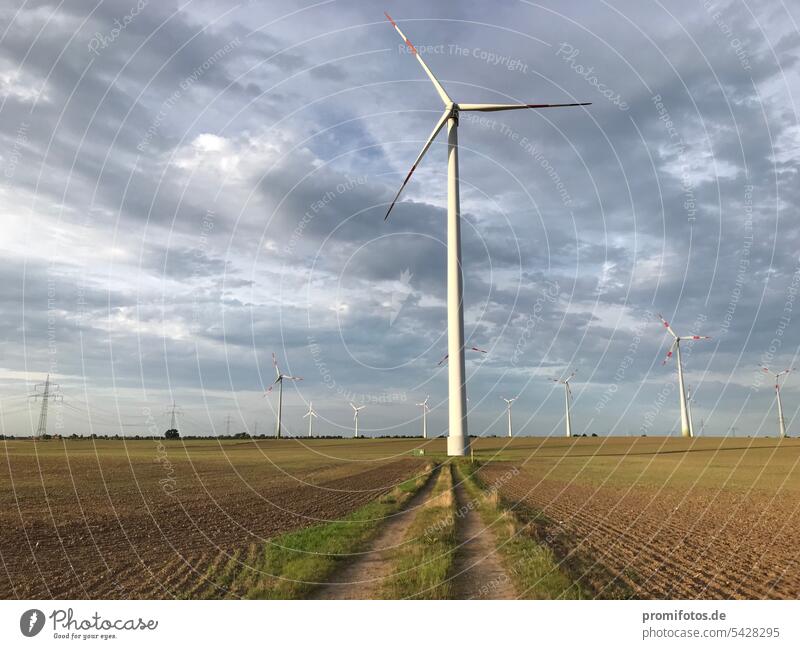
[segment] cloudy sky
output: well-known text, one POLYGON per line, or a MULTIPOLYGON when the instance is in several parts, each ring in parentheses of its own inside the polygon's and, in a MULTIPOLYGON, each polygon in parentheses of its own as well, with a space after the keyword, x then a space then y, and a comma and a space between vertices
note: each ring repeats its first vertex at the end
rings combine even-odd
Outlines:
MULTIPOLYGON (((31 434, 40 404, 27 398, 48 373, 60 385, 64 404, 53 404, 48 432, 162 432, 168 403, 180 405, 184 433, 224 433, 230 415, 232 431, 273 429, 275 398, 261 396, 274 377, 273 351, 286 372, 305 378, 285 389, 286 428, 301 433, 309 399, 319 413, 318 432, 347 433, 353 422, 348 400, 367 404, 360 426, 373 434, 418 432, 420 400, 431 394, 430 430, 446 429, 445 313, 445 137, 439 136, 386 224, 384 211, 441 111, 440 99, 382 12, 391 12, 456 102, 594 102, 587 108, 462 115, 460 132, 465 314, 468 342, 489 352, 467 354, 471 434, 504 432, 503 397, 517 396, 514 425, 524 434, 562 434, 563 391, 548 379, 576 369, 574 419, 578 432, 677 434, 678 410, 674 361, 662 366, 669 342, 655 314, 662 312, 680 333, 713 336, 683 351, 697 428, 708 434, 775 434, 774 390, 757 368, 793 366, 800 342, 800 225, 797 218, 800 79, 800 9, 784 2, 552 2, 286 1, 228 3, 119 0, 111 2, 6 2, 0 10, 0 301, 0 422, 6 433, 31 434)), ((783 394, 789 430, 799 431, 800 377, 788 378, 783 394)))

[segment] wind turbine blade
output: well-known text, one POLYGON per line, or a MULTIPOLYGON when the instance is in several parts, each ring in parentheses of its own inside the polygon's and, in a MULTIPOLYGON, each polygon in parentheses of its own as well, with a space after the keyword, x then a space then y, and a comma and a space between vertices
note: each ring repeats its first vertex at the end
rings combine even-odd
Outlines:
POLYGON ((295 381, 302 381, 303 379, 303 377, 298 377, 285 375, 281 378, 295 381))
POLYGON ((387 18, 411 50, 411 52, 417 59, 436 89, 436 90, 444 104, 447 105, 452 103, 451 99, 447 94, 444 89, 423 60, 417 50, 411 42, 400 29, 399 27, 389 14, 385 12, 387 18))
POLYGON ((450 113, 446 110, 440 118, 418 156, 411 167, 400 188, 394 198, 387 212, 384 220, 388 219, 389 215, 410 178, 421 160, 430 147, 436 137, 443 127, 449 117, 450 113))
POLYGON ((708 336, 692 335, 685 337, 692 340, 709 340, 712 338, 708 336))
POLYGON ((673 342, 673 343, 670 347, 667 354, 665 358, 662 362, 662 366, 666 364, 668 360, 672 357, 674 350, 675 347, 677 343, 677 340, 673 342))
POLYGON ((474 351, 485 354, 488 353, 487 351, 476 347, 472 347, 470 348, 473 352, 474 351))
POLYGON ((490 112, 527 109, 536 109, 562 107, 574 107, 591 105, 591 102, 582 102, 578 103, 542 104, 458 104, 459 111, 467 111, 490 112))
POLYGON ((663 317, 661 314, 658 314, 658 317, 661 321, 666 329, 676 338, 678 337, 677 335, 672 329, 669 324, 663 317))
POLYGON ((441 366, 447 360, 449 356, 449 354, 445 354, 442 358, 437 364, 437 366, 441 366))
POLYGON ((274 366, 277 378, 278 377, 280 377, 280 373, 277 362, 276 356, 274 352, 272 354, 273 367, 274 366))

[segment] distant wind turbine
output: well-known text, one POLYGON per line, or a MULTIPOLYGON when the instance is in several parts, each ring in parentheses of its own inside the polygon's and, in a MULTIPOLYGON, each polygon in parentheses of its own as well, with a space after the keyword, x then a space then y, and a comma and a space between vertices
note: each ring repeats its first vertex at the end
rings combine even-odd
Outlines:
POLYGON ((676 361, 678 372, 679 394, 681 421, 681 433, 683 437, 693 437, 694 435, 690 411, 688 407, 683 372, 680 349, 680 342, 684 341, 709 340, 709 336, 691 335, 682 337, 677 335, 667 321, 659 314, 659 318, 674 340, 668 351, 665 359, 662 364, 663 366, 671 358, 674 352, 676 357, 676 361))
POLYGON ((508 435, 509 439, 513 436, 512 429, 512 419, 511 408, 512 404, 516 399, 518 397, 510 398, 512 399, 507 399, 503 397, 502 399, 506 402, 507 406, 507 413, 508 435))
POLYGON ((571 390, 569 384, 572 379, 576 374, 575 370, 565 379, 554 378, 550 381, 563 384, 565 388, 565 412, 566 434, 568 438, 572 437, 571 418, 570 410, 571 402, 571 390))
MULTIPOLYGON (((437 364, 437 366, 441 366, 443 364, 448 361, 449 355, 449 353, 443 356, 437 364)), ((483 354, 487 354, 487 351, 474 346, 469 348, 470 351, 473 351, 478 352, 483 354)))
POLYGON ((429 395, 427 395, 424 401, 415 405, 422 408, 422 435, 424 439, 427 439, 427 413, 430 409, 428 405, 429 395))
POLYGON ((469 441, 467 424, 464 343, 463 286, 461 259, 461 236, 457 132, 460 112, 465 111, 492 112, 511 110, 546 108, 589 105, 589 102, 560 104, 459 104, 453 101, 425 63, 417 50, 391 17, 386 13, 388 19, 400 35, 427 75, 444 105, 444 110, 390 205, 385 218, 387 219, 405 186, 434 140, 446 124, 448 135, 448 157, 447 262, 448 355, 458 360, 448 366, 448 393, 449 418, 447 447, 449 456, 462 456, 469 453, 469 441))
POLYGON ((313 437, 313 419, 317 417, 317 415, 313 408, 312 402, 309 402, 309 408, 307 413, 302 418, 308 418, 309 420, 308 436, 309 438, 313 437))
POLYGON ((785 420, 783 415, 780 391, 780 377, 786 375, 795 368, 789 368, 777 373, 773 373, 767 367, 762 367, 762 370, 775 378, 775 387, 778 410, 778 414, 779 434, 781 438, 786 438, 785 420))
POLYGON ((279 387, 278 392, 278 406, 276 426, 276 437, 281 439, 282 413, 282 392, 284 380, 297 381, 304 380, 300 377, 296 377, 282 374, 279 369, 275 354, 273 352, 272 359, 276 374, 276 378, 274 382, 267 390, 264 396, 272 392, 273 388, 277 383, 279 387))
POLYGON ((357 407, 351 402, 350 404, 354 411, 354 437, 359 439, 359 412, 367 406, 361 406, 357 407))

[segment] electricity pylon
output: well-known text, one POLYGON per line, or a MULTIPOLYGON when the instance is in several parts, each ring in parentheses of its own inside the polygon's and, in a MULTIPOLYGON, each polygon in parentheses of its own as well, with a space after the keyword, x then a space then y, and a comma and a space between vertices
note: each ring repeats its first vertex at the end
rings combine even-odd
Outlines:
POLYGON ((180 408, 173 402, 172 406, 167 409, 165 413, 170 414, 170 423, 169 430, 174 430, 178 431, 177 420, 177 416, 183 414, 180 408))
POLYGON ((60 385, 51 383, 48 374, 46 380, 43 384, 37 384, 34 388, 35 392, 33 396, 34 400, 41 399, 41 407, 38 425, 35 435, 37 439, 46 436, 48 408, 48 401, 54 401, 63 400, 63 396, 60 393, 60 385))

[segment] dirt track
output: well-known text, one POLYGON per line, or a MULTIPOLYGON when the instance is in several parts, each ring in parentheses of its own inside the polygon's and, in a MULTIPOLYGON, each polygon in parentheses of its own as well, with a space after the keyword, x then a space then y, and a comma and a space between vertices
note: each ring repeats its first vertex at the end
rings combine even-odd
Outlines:
POLYGON ((360 554, 333 575, 327 584, 317 589, 309 599, 365 600, 379 598, 381 583, 390 574, 391 564, 389 557, 391 550, 402 544, 419 508, 424 507, 429 498, 438 477, 440 469, 436 469, 430 476, 423 487, 412 497, 401 511, 385 523, 380 532, 364 553, 360 554))
POLYGON ((486 527, 474 507, 467 507, 469 497, 462 483, 456 480, 455 489, 456 510, 465 514, 456 518, 458 545, 453 572, 453 598, 458 599, 484 599, 499 600, 516 598, 512 582, 502 565, 499 558, 494 535, 491 529, 486 527))

